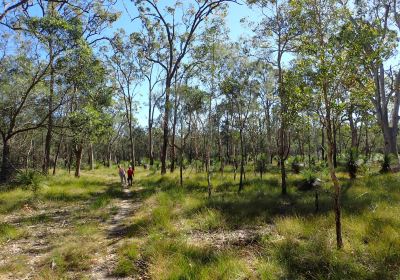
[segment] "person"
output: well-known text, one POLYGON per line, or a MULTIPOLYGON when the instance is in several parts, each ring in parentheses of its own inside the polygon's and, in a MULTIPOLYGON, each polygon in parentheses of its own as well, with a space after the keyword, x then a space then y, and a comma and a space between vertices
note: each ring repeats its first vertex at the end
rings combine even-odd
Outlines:
POLYGON ((124 186, 126 185, 126 180, 125 169, 120 165, 118 165, 118 171, 121 181, 121 185, 124 186))
POLYGON ((133 178, 134 170, 133 172, 132 166, 129 166, 129 168, 127 172, 128 178, 128 185, 131 186, 132 186, 133 178))

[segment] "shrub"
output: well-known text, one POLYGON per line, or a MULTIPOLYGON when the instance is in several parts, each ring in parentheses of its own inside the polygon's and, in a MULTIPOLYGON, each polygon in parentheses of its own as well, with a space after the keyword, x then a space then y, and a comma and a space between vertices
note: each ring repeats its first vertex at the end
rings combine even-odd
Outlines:
POLYGON ((301 182, 300 189, 303 190, 309 190, 314 188, 317 180, 317 176, 316 175, 312 170, 308 169, 302 171, 302 176, 303 178, 301 182))
POLYGON ((358 158, 358 154, 357 149, 353 148, 350 148, 348 152, 346 162, 347 172, 348 172, 351 179, 355 179, 356 177, 357 172, 358 168, 358 162, 357 164, 358 158))
POLYGON ((386 154, 385 154, 383 158, 383 161, 381 163, 381 168, 380 172, 383 173, 387 173, 391 171, 390 164, 391 160, 390 155, 386 154))
POLYGON ((259 159, 257 161, 256 165, 256 169, 255 171, 261 174, 261 175, 267 171, 267 160, 265 156, 266 155, 261 155, 259 159))
POLYGON ((301 168, 303 165, 300 161, 299 157, 295 156, 291 164, 292 170, 295 174, 299 174, 301 170, 301 168))
POLYGON ((33 170, 27 170, 29 171, 22 172, 18 172, 15 178, 14 183, 21 186, 26 189, 31 189, 35 194, 38 190, 40 186, 41 181, 43 180, 43 176, 38 172, 33 170))

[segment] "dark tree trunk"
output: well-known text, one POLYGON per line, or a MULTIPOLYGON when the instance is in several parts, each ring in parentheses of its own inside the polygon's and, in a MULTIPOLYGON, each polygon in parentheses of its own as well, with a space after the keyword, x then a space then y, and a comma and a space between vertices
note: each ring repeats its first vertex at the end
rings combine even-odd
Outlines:
POLYGON ((58 144, 56 153, 53 166, 53 173, 51 174, 55 175, 56 173, 56 171, 57 163, 60 151, 62 142, 63 140, 63 136, 62 134, 60 140, 58 144))
POLYGON ((89 160, 90 170, 94 170, 94 156, 93 143, 90 143, 89 146, 89 160))
POLYGON ((112 149, 111 145, 108 145, 107 158, 107 164, 108 168, 111 168, 112 154, 112 149))
POLYGON ((11 160, 10 155, 11 157, 11 152, 10 148, 9 139, 7 139, 3 138, 3 145, 2 162, 0 176, 0 182, 3 183, 9 181, 11 177, 12 173, 12 167, 11 160))
POLYGON ((81 162, 82 158, 83 146, 82 144, 78 144, 75 148, 75 154, 76 160, 75 177, 80 177, 80 170, 81 162))
POLYGON ((166 160, 168 144, 169 132, 168 121, 169 123, 170 102, 171 77, 167 77, 166 81, 165 100, 164 110, 163 123, 163 138, 161 154, 161 173, 162 175, 166 173, 166 160))
POLYGON ((49 173, 50 163, 51 144, 52 140, 53 120, 53 108, 54 86, 54 70, 53 59, 54 61, 52 44, 51 40, 49 44, 50 66, 50 85, 48 101, 48 113, 49 111, 48 119, 47 130, 45 142, 45 152, 43 166, 42 170, 43 174, 47 175, 49 173))
POLYGON ((336 230, 337 248, 339 249, 343 247, 342 235, 341 222, 341 204, 340 206, 341 187, 338 178, 337 179, 335 168, 333 163, 334 145, 334 136, 333 125, 331 117, 331 111, 330 102, 328 98, 328 87, 326 82, 323 87, 324 98, 326 110, 326 114, 325 118, 326 122, 326 132, 328 147, 327 154, 327 158, 330 175, 331 179, 333 183, 335 192, 334 193, 334 206, 335 218, 336 230))
POLYGON ((245 156, 244 153, 244 144, 243 133, 242 128, 239 132, 240 136, 241 155, 240 172, 240 179, 238 192, 240 193, 243 189, 243 185, 244 167, 245 156))
MULTIPOLYGON (((173 124, 172 131, 172 136, 171 155, 171 159, 170 172, 173 173, 175 169, 176 154, 175 143, 176 126, 177 122, 178 101, 178 98, 176 90, 176 86, 175 87, 174 109, 173 124)), ((176 85, 176 80, 175 83, 176 85)))
MULTIPOLYGON (((130 148, 129 150, 130 154, 129 158, 131 162, 132 167, 134 168, 135 164, 135 147, 133 131, 132 123, 130 120, 129 125, 129 134, 130 148)), ((132 121, 132 118, 131 119, 132 121)))

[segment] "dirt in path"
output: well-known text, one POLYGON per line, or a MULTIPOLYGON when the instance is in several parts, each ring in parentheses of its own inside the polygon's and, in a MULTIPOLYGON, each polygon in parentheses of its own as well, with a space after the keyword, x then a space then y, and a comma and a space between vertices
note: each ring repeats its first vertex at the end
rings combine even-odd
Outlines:
MULTIPOLYGON (((26 236, 17 240, 9 240, 1 244, 0 257, 0 280, 19 279, 37 279, 39 271, 45 264, 55 268, 55 264, 43 263, 49 258, 52 251, 55 247, 54 241, 64 238, 69 235, 70 226, 78 213, 86 210, 87 206, 83 205, 76 205, 60 208, 62 209, 30 209, 28 205, 18 214, 7 215, 3 221, 16 227, 20 226, 27 220, 42 216, 44 220, 31 225, 25 226, 26 236), (6 268, 10 265, 20 265, 24 267, 19 270, 18 274, 6 273, 12 268, 6 268)), ((134 192, 127 188, 123 189, 123 196, 119 199, 114 200, 109 206, 108 212, 113 208, 114 213, 108 221, 100 223, 101 237, 96 244, 97 249, 93 259, 92 267, 88 271, 81 273, 90 279, 147 279, 144 273, 136 277, 114 277, 112 273, 118 260, 117 252, 126 238, 124 231, 129 223, 129 219, 133 216, 135 211, 141 206, 140 198, 135 197, 133 193, 141 189, 136 186, 134 192)), ((86 224, 86 218, 83 214, 82 221, 86 224)))
MULTIPOLYGON (((123 189, 124 194, 123 199, 120 200, 113 206, 118 208, 118 212, 111 218, 109 222, 104 225, 104 232, 106 233, 105 240, 99 246, 106 246, 106 254, 97 258, 96 259, 96 263, 92 268, 90 274, 91 279, 101 280, 104 279, 110 280, 115 279, 147 279, 146 275, 144 274, 133 277, 117 277, 113 276, 113 272, 118 260, 117 252, 121 245, 121 243, 125 236, 126 224, 127 220, 133 216, 135 211, 141 207, 141 201, 133 198, 133 192, 129 189, 123 189)), ((139 188, 135 187, 135 191, 139 191, 139 188)))

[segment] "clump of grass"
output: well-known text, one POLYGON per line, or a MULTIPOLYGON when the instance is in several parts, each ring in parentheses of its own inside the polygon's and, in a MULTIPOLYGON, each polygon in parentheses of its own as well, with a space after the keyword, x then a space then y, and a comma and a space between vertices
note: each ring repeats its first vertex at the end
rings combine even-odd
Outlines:
POLYGON ((93 254, 95 250, 94 250, 93 246, 79 242, 73 244, 69 244, 61 248, 54 252, 50 260, 49 259, 49 264, 54 261, 56 265, 56 269, 61 272, 72 271, 84 271, 89 269, 91 265, 92 261, 93 254))
POLYGON ((12 257, 5 262, 0 265, 0 275, 3 273, 11 274, 12 272, 13 277, 23 278, 22 277, 23 275, 29 271, 29 267, 25 264, 30 260, 25 256, 21 256, 17 255, 12 257))
POLYGON ((34 170, 26 170, 28 171, 24 171, 18 172, 14 180, 14 183, 21 186, 23 188, 32 190, 36 194, 39 189, 40 185, 43 180, 43 176, 38 172, 34 170))
POLYGON ((237 256, 228 251, 217 252, 211 248, 189 245, 185 241, 178 239, 165 238, 161 240, 159 235, 153 235, 144 248, 147 259, 149 259, 149 272, 152 279, 243 279, 248 278, 250 274, 243 261, 237 256))
POLYGON ((274 280, 283 279, 284 273, 284 272, 281 266, 277 261, 269 259, 262 259, 258 261, 256 265, 257 273, 260 279, 270 280, 274 280))
POLYGON ((17 227, 8 223, 0 223, 0 244, 9 240, 16 240, 27 236, 27 233, 23 228, 17 227))
POLYGON ((214 209, 209 208, 205 208, 201 210, 195 215, 195 216, 193 220, 194 226, 194 228, 207 231, 210 230, 214 230, 218 228, 223 228, 225 227, 225 223, 223 217, 220 212, 214 209))
POLYGON ((91 222, 93 223, 85 223, 77 226, 76 228, 76 232, 78 235, 85 236, 89 237, 94 238, 95 234, 99 233, 99 227, 98 223, 97 223, 91 222))
POLYGON ((93 209, 97 209, 106 207, 110 202, 110 198, 106 195, 101 195, 95 199, 90 205, 90 208, 93 209))
POLYGON ((137 245, 133 243, 130 243, 132 244, 125 245, 121 247, 118 253, 118 261, 115 268, 113 272, 114 275, 120 277, 124 277, 136 274, 138 270, 136 266, 135 262, 139 257, 139 251, 137 245))

